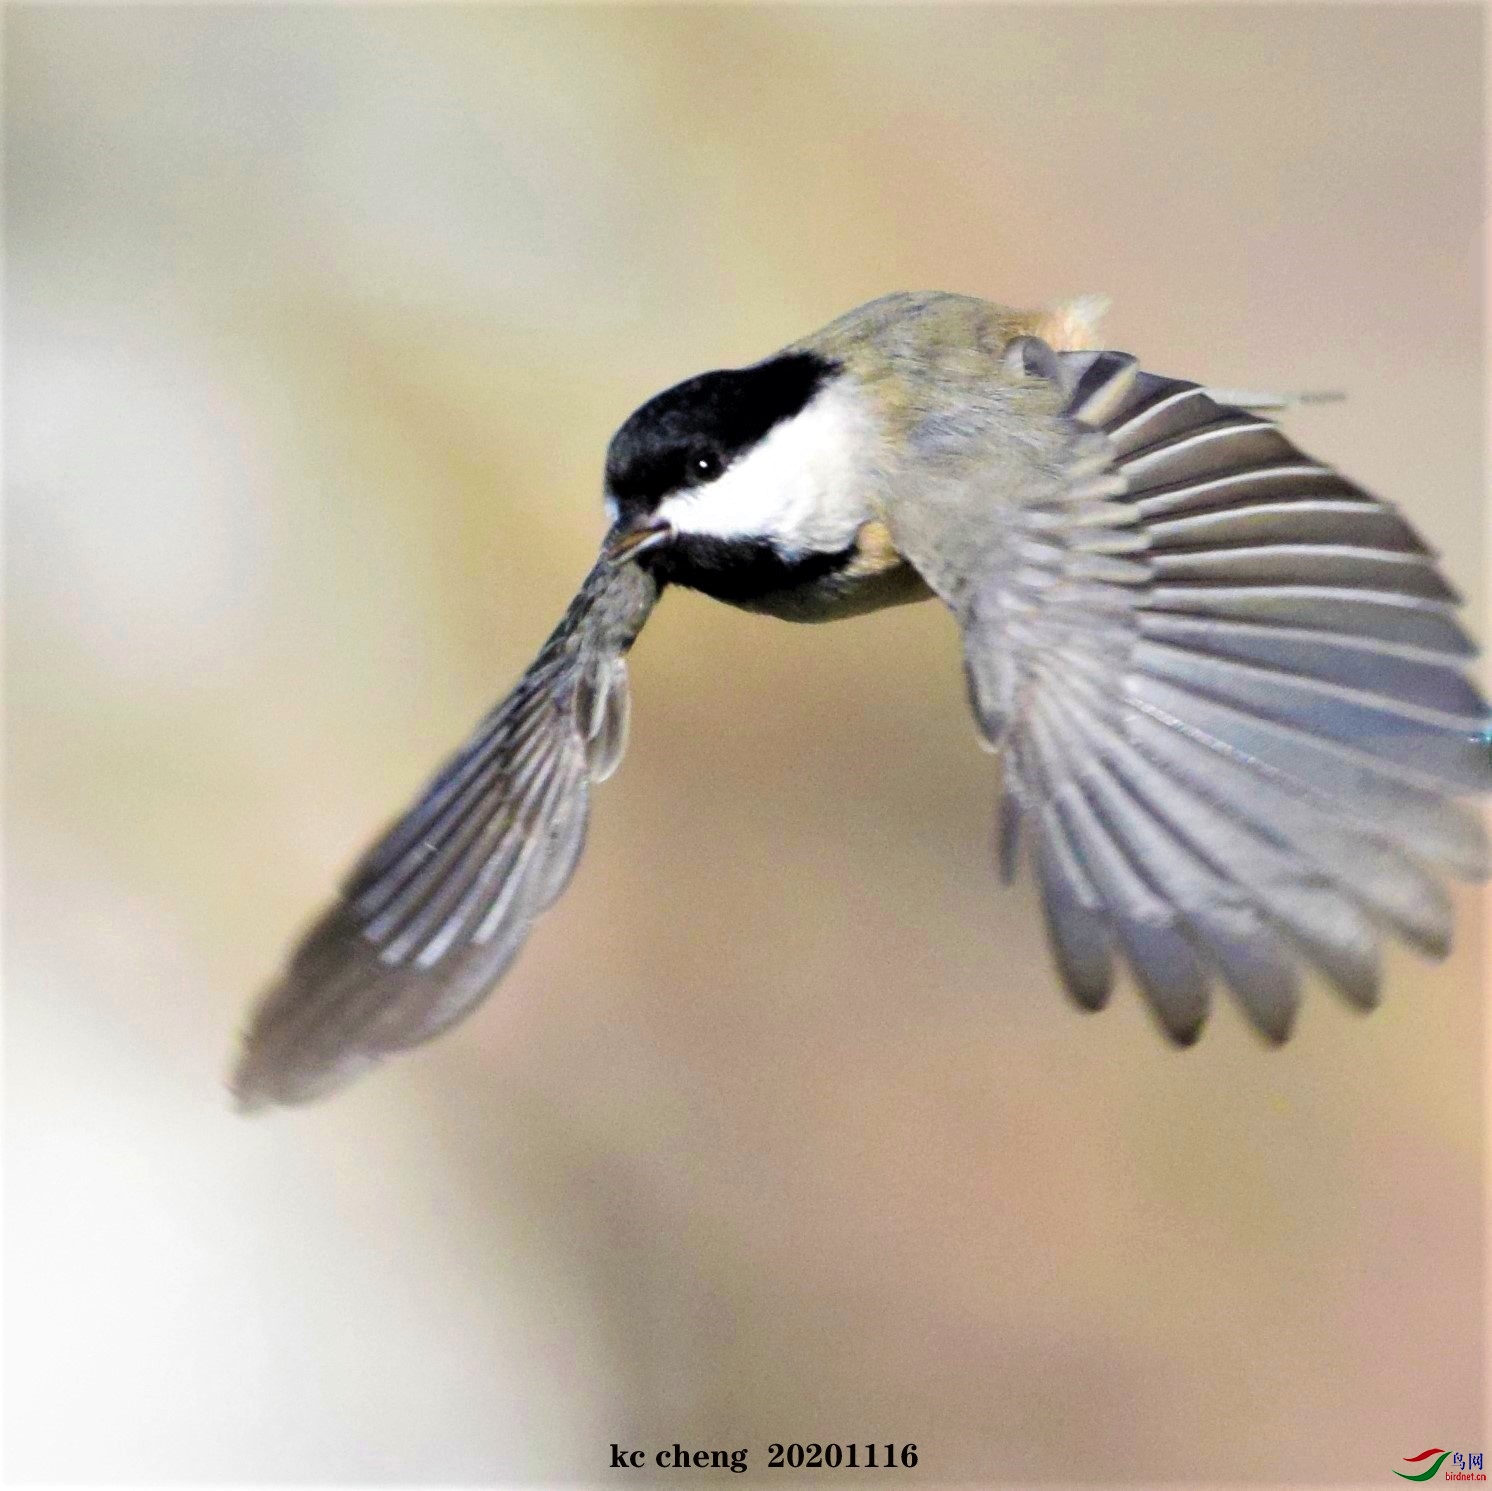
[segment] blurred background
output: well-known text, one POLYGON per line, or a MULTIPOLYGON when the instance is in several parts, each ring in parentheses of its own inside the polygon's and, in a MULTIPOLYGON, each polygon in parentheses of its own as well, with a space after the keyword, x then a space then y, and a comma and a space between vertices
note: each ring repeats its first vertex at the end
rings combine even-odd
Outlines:
POLYGON ((771 1441, 915 1441, 918 1482, 1381 1482, 1423 1447, 1483 1449, 1484 898, 1458 891, 1460 944, 1439 967, 1391 952, 1384 1008, 1365 1021, 1313 984, 1292 1045, 1266 1052, 1224 1000, 1198 1049, 1169 1050, 1126 985, 1103 1016, 1081 1017, 1058 992, 1029 887, 998 889, 988 853, 994 779, 966 716, 953 624, 933 605, 815 630, 671 596, 634 653, 635 727, 627 763, 599 795, 587 858, 496 997, 462 1028, 321 1107, 248 1121, 230 1113, 221 1081, 241 1012, 349 859, 528 662, 595 553, 604 441, 636 402, 693 371, 752 359, 892 288, 948 288, 1024 305, 1095 290, 1114 297, 1107 338, 1164 372, 1238 386, 1347 389, 1350 401, 1293 417, 1299 441, 1405 507, 1437 547, 1485 635, 1480 11, 1472 7, 1275 9, 11 8, 6 18, 9 898, 6 947, 8 1472, 14 1480, 497 1483, 606 1480, 610 1448, 749 1448, 759 1476, 771 1441))

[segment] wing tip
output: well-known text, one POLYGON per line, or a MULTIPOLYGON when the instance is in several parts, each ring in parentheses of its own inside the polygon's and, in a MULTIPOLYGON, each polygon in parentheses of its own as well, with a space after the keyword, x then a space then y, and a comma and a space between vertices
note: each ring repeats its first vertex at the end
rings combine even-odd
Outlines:
POLYGON ((233 1112, 248 1117, 275 1107, 295 1107, 319 1100, 342 1088, 379 1063, 383 1054, 362 1041, 330 1040, 315 1020, 308 1020, 307 989, 295 982, 293 973, 272 986, 253 1011, 245 1027, 241 1029, 225 1084, 233 1112))
POLYGON ((1110 1001, 1111 989, 1110 977, 1105 976, 1098 980, 1076 975, 1064 967, 1061 971, 1063 988, 1074 1005, 1084 1014, 1096 1014, 1107 1008, 1110 1001))
POLYGON ((228 1078, 225 1085, 227 1090, 230 1109, 238 1117, 252 1117, 274 1106, 273 1100, 265 1093, 242 1081, 235 1070, 228 1078))
POLYGON ((1206 1016, 1202 1015, 1194 1020, 1183 1023, 1174 1023, 1162 1018, 1159 1022, 1167 1038, 1176 1049, 1181 1050, 1191 1049, 1197 1045, 1206 1025, 1206 1016))
POLYGON ((247 1117, 264 1112, 273 1107, 290 1106, 301 1100, 298 1096, 300 1084, 289 1077, 294 1068, 288 1068, 275 1061, 265 1045, 259 1044, 248 1034, 240 1039, 239 1046, 226 1082, 231 1107, 236 1114, 247 1117))
POLYGON ((295 1107, 319 1101, 338 1091, 379 1063, 379 1056, 361 1051, 350 1052, 330 1063, 298 1061, 293 1053, 280 1054, 271 1046, 244 1041, 226 1084, 232 1111, 247 1118, 274 1108, 295 1107))
POLYGON ((249 1117, 285 1104, 288 1099, 282 1095, 260 1056, 260 1052, 246 1036, 241 1038, 225 1083, 232 1111, 239 1116, 249 1117))
POLYGON ((1277 1050, 1289 1042, 1293 1034, 1297 1012, 1297 1008, 1293 1008, 1275 1017, 1262 1017, 1257 1011, 1246 1011, 1248 1022, 1266 1047, 1277 1050))

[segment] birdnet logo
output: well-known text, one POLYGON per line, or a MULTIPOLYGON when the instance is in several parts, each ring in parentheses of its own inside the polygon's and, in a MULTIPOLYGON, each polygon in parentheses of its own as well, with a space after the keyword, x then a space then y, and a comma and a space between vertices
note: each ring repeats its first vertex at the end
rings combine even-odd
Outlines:
POLYGON ((1432 1480, 1449 1458, 1452 1468, 1445 1469, 1443 1479, 1450 1481, 1485 1481, 1482 1452, 1451 1452, 1442 1450, 1437 1447, 1425 1450, 1414 1456, 1405 1457, 1405 1463, 1418 1464, 1429 1462, 1427 1468, 1414 1472, 1393 1471, 1395 1475, 1406 1480, 1421 1482, 1432 1480))

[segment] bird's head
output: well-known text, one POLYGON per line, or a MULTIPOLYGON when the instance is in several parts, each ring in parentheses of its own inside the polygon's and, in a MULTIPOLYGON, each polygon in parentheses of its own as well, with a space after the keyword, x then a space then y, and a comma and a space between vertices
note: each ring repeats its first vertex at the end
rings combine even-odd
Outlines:
POLYGON ((783 557, 842 547, 847 537, 844 510, 854 471, 863 461, 868 414, 838 363, 808 351, 790 351, 746 368, 706 372, 654 396, 628 417, 610 442, 606 464, 606 502, 614 524, 608 551, 618 559, 656 551, 664 563, 669 549, 722 562, 728 554, 768 549, 783 557))

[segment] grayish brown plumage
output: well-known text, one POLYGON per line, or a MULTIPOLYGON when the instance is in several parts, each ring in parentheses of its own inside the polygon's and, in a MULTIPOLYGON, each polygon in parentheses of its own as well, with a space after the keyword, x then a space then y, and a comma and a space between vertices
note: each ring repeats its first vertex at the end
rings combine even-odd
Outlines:
POLYGON ((590 786, 615 768, 627 729, 626 652, 669 582, 792 619, 821 620, 936 594, 960 621, 971 704, 982 738, 1004 761, 999 854, 1007 878, 1024 853, 1035 871, 1062 980, 1083 1006, 1102 1006, 1121 954, 1164 1029, 1181 1044, 1196 1038, 1217 976, 1269 1039, 1287 1036, 1298 1004, 1298 966, 1311 963, 1358 1006, 1377 1001, 1380 931, 1437 956, 1450 944, 1450 906, 1438 872, 1474 879, 1489 873, 1486 837, 1477 811, 1455 800, 1492 788, 1487 708, 1463 670, 1473 651, 1434 558, 1398 511, 1297 450, 1275 425, 1190 383, 1144 373, 1128 354, 1085 349, 1085 308, 1023 314, 967 297, 926 293, 873 301, 754 368, 693 379, 639 409, 613 441, 607 484, 617 522, 602 558, 531 669, 409 811, 365 857, 254 1013, 233 1085, 243 1106, 310 1100, 458 1020, 491 988, 572 874, 584 837, 590 786))

